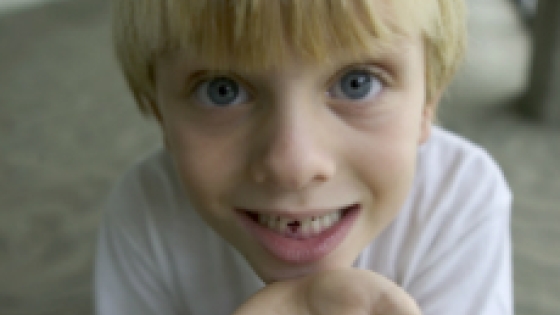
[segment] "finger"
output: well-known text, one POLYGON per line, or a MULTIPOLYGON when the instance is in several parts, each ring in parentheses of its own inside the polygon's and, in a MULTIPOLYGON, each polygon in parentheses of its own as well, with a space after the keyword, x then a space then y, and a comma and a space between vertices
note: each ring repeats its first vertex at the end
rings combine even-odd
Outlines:
POLYGON ((306 300, 311 314, 316 315, 362 314, 375 315, 417 315, 421 313, 414 300, 401 288, 389 279, 370 271, 364 270, 353 269, 345 270, 329 271, 315 275, 310 279, 306 289, 307 295, 306 300))
POLYGON ((294 280, 289 281, 277 282, 268 285, 256 293, 237 309, 233 315, 298 315, 300 314, 305 315, 309 314, 303 305, 304 304, 299 291, 299 282, 294 280))

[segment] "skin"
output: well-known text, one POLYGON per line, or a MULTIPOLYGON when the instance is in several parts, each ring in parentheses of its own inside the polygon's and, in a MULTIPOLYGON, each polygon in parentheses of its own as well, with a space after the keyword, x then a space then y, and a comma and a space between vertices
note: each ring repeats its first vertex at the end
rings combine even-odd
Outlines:
MULTIPOLYGON (((186 50, 162 56, 157 60, 155 71, 158 110, 167 148, 172 157, 187 194, 202 218, 245 257, 257 274, 268 284, 263 294, 237 314, 249 314, 260 306, 275 302, 274 297, 298 296, 293 293, 322 287, 308 284, 319 280, 314 275, 329 274, 344 287, 348 282, 336 274, 342 272, 361 286, 377 289, 369 292, 385 292, 387 280, 380 281, 378 275, 354 277, 350 268, 359 254, 393 219, 406 199, 414 174, 418 146, 429 137, 435 102, 426 102, 425 59, 422 41, 420 35, 393 42, 390 49, 377 51, 358 60, 335 58, 329 66, 302 62, 295 54, 283 67, 251 72, 235 69, 227 73, 218 73, 202 57, 186 50), (358 218, 343 241, 331 252, 320 260, 299 264, 280 260, 263 248, 243 226, 238 209, 250 209, 254 211, 307 215, 342 208, 351 204, 362 206, 358 218), (208 81, 224 75, 237 81, 247 94, 232 106, 214 106, 204 98, 208 81), (358 100, 348 99, 337 90, 341 77, 356 69, 369 71, 378 88, 367 97, 358 100)), ((399 299, 410 300, 406 293, 392 287, 387 296, 399 299)), ((303 309, 310 310, 314 299, 330 295, 323 292, 301 303, 303 309)), ((364 307, 369 308, 379 300, 373 293, 364 307)), ((393 314, 415 314, 416 308, 409 312, 401 311, 393 314)), ((331 314, 316 310, 315 314, 331 314)), ((277 314, 290 314, 289 310, 277 314)))
POLYGON ((236 311, 233 315, 259 315, 263 314, 276 315, 305 314, 316 315, 406 315, 421 315, 420 311, 414 300, 399 287, 389 280, 377 274, 366 270, 350 269, 338 269, 340 270, 321 272, 297 279, 273 283, 257 293, 242 305, 236 311))

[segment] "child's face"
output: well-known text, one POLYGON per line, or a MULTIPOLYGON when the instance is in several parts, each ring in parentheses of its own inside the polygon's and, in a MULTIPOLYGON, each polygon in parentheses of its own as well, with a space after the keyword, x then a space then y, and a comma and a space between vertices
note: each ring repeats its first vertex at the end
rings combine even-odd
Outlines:
POLYGON ((281 67, 264 71, 247 72, 241 71, 215 72, 211 64, 204 64, 201 57, 185 52, 160 58, 156 65, 157 99, 166 142, 191 202, 208 224, 235 247, 248 261, 261 278, 267 282, 299 276, 322 269, 351 266, 364 247, 387 226, 398 212, 407 196, 413 179, 418 145, 428 138, 434 104, 425 104, 425 67, 422 41, 419 36, 413 39, 399 39, 390 51, 374 53, 356 61, 339 58, 331 65, 314 65, 301 62, 294 58, 281 67))

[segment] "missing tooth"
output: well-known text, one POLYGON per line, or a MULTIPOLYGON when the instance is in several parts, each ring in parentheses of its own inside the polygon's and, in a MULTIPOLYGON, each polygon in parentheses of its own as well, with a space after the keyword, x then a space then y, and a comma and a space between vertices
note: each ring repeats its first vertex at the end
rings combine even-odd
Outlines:
POLYGON ((296 220, 289 222, 287 225, 288 229, 293 233, 296 233, 299 229, 301 225, 301 222, 297 220, 296 220))

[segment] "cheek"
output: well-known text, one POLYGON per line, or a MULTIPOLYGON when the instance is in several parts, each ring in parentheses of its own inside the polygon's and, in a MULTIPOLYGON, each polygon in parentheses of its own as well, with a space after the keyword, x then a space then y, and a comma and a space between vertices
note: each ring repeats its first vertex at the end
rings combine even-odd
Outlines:
POLYGON ((401 199, 405 190, 408 190, 414 174, 416 150, 413 144, 408 145, 392 143, 379 143, 375 146, 363 146, 363 151, 358 153, 365 158, 356 159, 357 169, 362 170, 359 175, 379 202, 385 202, 385 199, 401 199))
POLYGON ((403 202, 407 195, 414 176, 420 131, 419 115, 415 113, 400 112, 395 114, 389 119, 369 129, 362 130, 358 136, 353 136, 352 150, 345 150, 354 153, 348 157, 351 161, 356 176, 365 184, 368 191, 376 204, 382 204, 392 207, 403 202))
POLYGON ((239 183, 242 148, 238 146, 234 140, 222 137, 218 139, 202 135, 195 130, 191 130, 188 126, 183 125, 179 128, 166 130, 167 144, 177 169, 186 194, 199 215, 220 235, 234 245, 248 242, 242 239, 243 235, 235 232, 236 228, 232 224, 232 214, 231 201, 236 188, 239 183))
POLYGON ((194 128, 186 126, 168 128, 165 132, 168 148, 174 160, 187 193, 192 200, 198 203, 210 204, 223 201, 228 191, 234 186, 241 168, 242 147, 231 137, 212 137, 199 132, 194 128))

